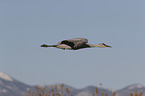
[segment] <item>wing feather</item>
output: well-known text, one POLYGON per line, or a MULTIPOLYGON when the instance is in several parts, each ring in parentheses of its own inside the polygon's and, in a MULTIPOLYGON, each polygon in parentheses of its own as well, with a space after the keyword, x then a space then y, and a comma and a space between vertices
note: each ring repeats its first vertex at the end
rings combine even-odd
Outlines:
POLYGON ((86 43, 88 43, 88 40, 84 38, 73 38, 75 39, 70 39, 61 41, 59 44, 65 44, 69 46, 73 49, 78 49, 82 48, 89 47, 86 43))
POLYGON ((88 40, 85 38, 75 38, 73 39, 68 39, 67 41, 75 43, 81 42, 84 43, 88 43, 88 40))
POLYGON ((75 44, 74 49, 78 49, 85 48, 91 47, 88 45, 88 43, 77 42, 79 43, 75 44))
POLYGON ((71 47, 72 49, 74 47, 74 43, 72 42, 66 41, 68 40, 63 40, 63 42, 62 40, 60 44, 65 44, 71 47))

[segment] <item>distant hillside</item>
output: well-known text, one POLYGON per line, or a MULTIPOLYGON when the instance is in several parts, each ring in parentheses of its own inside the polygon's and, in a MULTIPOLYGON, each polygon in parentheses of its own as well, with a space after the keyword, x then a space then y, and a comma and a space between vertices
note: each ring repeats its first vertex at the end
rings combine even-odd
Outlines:
POLYGON ((33 87, 23 83, 16 80, 4 73, 0 72, 0 96, 24 96, 24 94, 28 92, 29 89, 33 89, 33 87))
POLYGON ((143 85, 139 84, 134 84, 130 85, 121 89, 117 91, 117 95, 120 96, 126 96, 124 95, 129 96, 129 95, 132 91, 134 93, 136 91, 139 93, 143 92, 144 90, 145 92, 145 87, 143 85))
MULTIPOLYGON (((16 80, 10 76, 9 76, 6 74, 2 72, 0 72, 0 96, 23 96, 28 93, 29 89, 34 90, 35 90, 34 87, 35 86, 31 86, 23 83, 17 80, 16 80)), ((63 86, 66 88, 69 88, 70 92, 75 96, 92 96, 93 93, 94 95, 95 89, 97 87, 93 86, 89 86, 85 88, 79 89, 74 88, 68 85, 63 86)), ((139 92, 143 92, 141 91, 145 90, 145 87, 143 85, 139 84, 132 84, 134 85, 130 85, 126 87, 125 87, 122 89, 115 91, 117 92, 116 96, 129 96, 129 93, 132 92, 138 91, 139 92)), ((98 88, 99 96, 101 92, 109 94, 108 95, 108 96, 112 96, 113 92, 114 91, 108 90, 110 89, 98 88)), ((51 85, 47 86, 49 85, 46 85, 48 89, 51 89, 51 85)), ((60 84, 56 85, 59 86, 59 88, 57 89, 61 90, 60 87, 60 84)))

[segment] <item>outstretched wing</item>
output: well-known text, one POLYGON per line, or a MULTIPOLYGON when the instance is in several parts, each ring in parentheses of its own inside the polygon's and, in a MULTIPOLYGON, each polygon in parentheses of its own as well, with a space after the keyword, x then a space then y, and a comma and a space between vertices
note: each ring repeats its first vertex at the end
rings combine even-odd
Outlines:
POLYGON ((77 49, 89 47, 86 43, 88 42, 88 40, 84 38, 73 38, 75 39, 64 40, 59 43, 61 44, 65 44, 69 46, 73 49, 77 49))
POLYGON ((88 40, 85 38, 75 38, 73 39, 69 39, 66 41, 73 42, 74 44, 80 42, 84 43, 88 43, 88 40))
POLYGON ((79 42, 75 44, 74 49, 79 49, 91 47, 87 44, 89 43, 79 42))
POLYGON ((64 44, 70 46, 73 50, 74 46, 74 43, 66 40, 64 40, 60 42, 60 44, 64 44))

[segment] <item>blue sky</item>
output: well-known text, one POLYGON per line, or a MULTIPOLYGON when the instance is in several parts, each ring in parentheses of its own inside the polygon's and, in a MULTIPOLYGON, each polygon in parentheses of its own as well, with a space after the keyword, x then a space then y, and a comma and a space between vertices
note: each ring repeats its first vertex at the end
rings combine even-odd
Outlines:
POLYGON ((33 85, 38 84, 42 85, 47 84, 64 83, 72 86, 77 88, 81 88, 85 87, 89 85, 99 86, 101 82, 105 88, 111 88, 118 89, 130 84, 139 83, 145 85, 145 79, 144 75, 145 71, 145 50, 144 52, 145 46, 144 40, 145 32, 145 11, 144 13, 145 5, 144 7, 145 1, 143 0, 40 0, 25 0, 21 1, 15 0, 12 1, 8 0, 0 0, 0 42, 1 48, 0 53, 0 71, 4 72, 17 79, 28 84, 33 85), (77 51, 62 50, 54 48, 41 48, 40 45, 44 43, 51 44, 56 44, 60 41, 65 39, 78 38, 78 37, 87 38, 91 44, 105 43, 114 47, 112 48, 97 48, 77 50, 77 51))

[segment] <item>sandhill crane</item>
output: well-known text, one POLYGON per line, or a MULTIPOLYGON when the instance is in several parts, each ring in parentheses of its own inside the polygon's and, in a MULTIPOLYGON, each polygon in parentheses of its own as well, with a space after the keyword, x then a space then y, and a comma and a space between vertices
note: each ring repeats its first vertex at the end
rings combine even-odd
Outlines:
POLYGON ((62 49, 66 50, 65 49, 73 50, 76 50, 84 48, 100 47, 104 48, 102 47, 110 47, 111 49, 111 46, 107 45, 103 43, 102 43, 95 45, 89 44, 87 39, 85 38, 73 38, 75 39, 64 40, 60 42, 59 41, 57 45, 50 45, 44 44, 40 46, 43 47, 54 47, 62 49))

